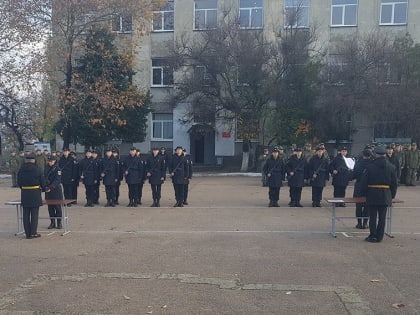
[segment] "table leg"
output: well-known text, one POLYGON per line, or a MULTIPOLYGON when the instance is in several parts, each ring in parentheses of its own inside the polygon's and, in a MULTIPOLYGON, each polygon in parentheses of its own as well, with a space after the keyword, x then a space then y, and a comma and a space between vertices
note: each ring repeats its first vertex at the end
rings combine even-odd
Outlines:
POLYGON ((23 211, 22 206, 17 204, 16 206, 17 220, 17 233, 15 233, 16 236, 24 234, 23 221, 23 211))
POLYGON ((331 234, 335 239, 336 237, 336 204, 334 203, 332 203, 332 221, 331 234))
POLYGON ((388 207, 388 209, 386 217, 386 231, 385 233, 388 237, 393 238, 395 237, 392 234, 392 213, 393 207, 392 205, 388 207))
POLYGON ((68 223, 68 212, 67 205, 65 204, 63 204, 62 209, 62 220, 64 231, 64 233, 60 235, 64 236, 69 233, 70 233, 68 223))

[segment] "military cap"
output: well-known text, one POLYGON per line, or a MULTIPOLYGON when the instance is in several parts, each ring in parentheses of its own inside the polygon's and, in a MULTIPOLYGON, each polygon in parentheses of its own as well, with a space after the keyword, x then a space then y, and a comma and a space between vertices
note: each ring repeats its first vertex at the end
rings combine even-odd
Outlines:
POLYGON ((418 143, 414 142, 410 145, 415 146, 417 146, 417 144, 418 143))
POLYGON ((97 152, 94 148, 93 150, 92 148, 91 153, 93 153, 97 154, 97 152))
POLYGON ((377 146, 374 151, 376 154, 383 155, 387 153, 386 149, 382 146, 377 146))
POLYGON ((112 152, 112 148, 111 147, 107 147, 105 150, 105 152, 112 152))
POLYGON ((113 148, 112 151, 114 153, 118 153, 118 150, 115 148, 113 148))
POLYGON ((65 148, 64 147, 63 152, 70 151, 70 149, 69 148, 65 148))
POLYGON ((182 151, 183 147, 181 146, 177 146, 175 149, 175 151, 179 149, 181 149, 182 151))
POLYGON ((35 155, 33 153, 29 153, 31 154, 26 155, 25 159, 29 160, 36 159, 35 155))
POLYGON ((48 159, 48 161, 57 161, 58 160, 57 157, 53 156, 49 156, 48 159))
POLYGON ((325 149, 325 147, 320 145, 319 145, 314 149, 317 151, 325 149))
POLYGON ((41 152, 41 151, 38 147, 35 151, 35 152, 39 152, 37 151, 41 152))
POLYGON ((386 149, 394 149, 394 146, 391 144, 390 144, 386 146, 386 149))
POLYGON ((182 151, 185 152, 187 151, 186 148, 183 148, 182 151))
POLYGON ((166 150, 166 148, 165 147, 161 147, 160 150, 166 150))
POLYGON ((364 149, 362 153, 362 154, 364 157, 368 157, 372 156, 372 151, 368 149, 364 149))
POLYGON ((347 151, 348 150, 346 146, 343 146, 339 148, 339 151, 346 150, 347 151))
POLYGON ((277 146, 278 150, 284 150, 283 146, 278 146, 278 148, 277 146))
POLYGON ((279 148, 277 146, 273 148, 272 152, 279 152, 279 148))
POLYGON ((298 147, 294 149, 294 152, 302 152, 302 149, 298 147))
POLYGON ((72 151, 71 150, 70 155, 72 155, 76 156, 76 152, 72 151))

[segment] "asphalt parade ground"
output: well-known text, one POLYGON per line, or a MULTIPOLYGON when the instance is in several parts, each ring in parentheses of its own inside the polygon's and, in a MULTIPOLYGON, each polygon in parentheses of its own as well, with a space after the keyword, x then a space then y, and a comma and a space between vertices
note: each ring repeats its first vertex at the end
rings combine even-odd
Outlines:
MULTIPOLYGON (((268 208, 268 189, 261 186, 260 177, 232 176, 202 176, 193 178, 190 185, 189 205, 182 208, 171 207, 175 203, 172 184, 168 181, 163 185, 161 207, 152 209, 151 186, 144 184, 142 206, 128 209, 127 186, 122 183, 120 205, 115 208, 105 208, 104 186, 101 186, 101 205, 90 208, 84 208, 84 186, 79 187, 78 205, 69 208, 69 234, 62 236, 59 230, 46 230, 50 220, 39 219, 40 238, 27 240, 22 236, 15 236, 17 225, 15 208, 3 203, 20 198, 20 189, 11 188, 10 179, 0 179, 0 315, 63 314, 297 314, 420 314, 420 187, 399 187, 397 197, 405 203, 394 206, 392 229, 394 238, 385 237, 381 243, 364 242, 369 230, 355 230, 356 219, 342 220, 337 223, 338 238, 331 237, 331 208, 325 201, 322 208, 311 208, 310 187, 304 187, 302 199, 303 208, 288 208, 288 186, 280 190, 280 208, 268 208)), ((340 215, 354 216, 355 206, 348 204, 346 208, 337 208, 340 215)), ((326 186, 323 197, 332 197, 332 186, 326 186)), ((47 206, 40 209, 40 216, 47 217, 47 206)), ((347 196, 352 196, 353 186, 347 188, 347 196)))

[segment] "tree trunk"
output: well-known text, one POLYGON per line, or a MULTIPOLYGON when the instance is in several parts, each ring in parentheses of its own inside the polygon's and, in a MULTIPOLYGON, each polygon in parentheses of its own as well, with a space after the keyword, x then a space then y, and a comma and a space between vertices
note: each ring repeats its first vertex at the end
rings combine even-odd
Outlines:
POLYGON ((249 157, 249 152, 243 152, 242 162, 241 169, 240 171, 242 172, 246 172, 248 171, 249 157))

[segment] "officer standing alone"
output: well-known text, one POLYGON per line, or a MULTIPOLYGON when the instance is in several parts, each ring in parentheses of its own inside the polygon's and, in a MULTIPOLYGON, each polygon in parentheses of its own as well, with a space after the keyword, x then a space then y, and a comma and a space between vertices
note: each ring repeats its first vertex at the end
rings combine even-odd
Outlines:
POLYGON ((41 192, 45 187, 45 183, 44 176, 35 164, 35 155, 31 154, 26 157, 25 162, 19 170, 17 179, 18 185, 21 189, 21 205, 23 208, 23 222, 26 238, 28 239, 40 237, 41 235, 37 233, 39 211, 39 207, 42 206, 42 199, 41 192))
POLYGON ((375 147, 375 159, 367 165, 361 181, 361 194, 366 197, 366 206, 369 212, 369 223, 370 235, 364 240, 374 243, 382 241, 384 234, 386 216, 387 208, 392 205, 392 199, 395 198, 397 190, 397 179, 395 166, 390 163, 386 158, 386 149, 382 147, 375 147))

